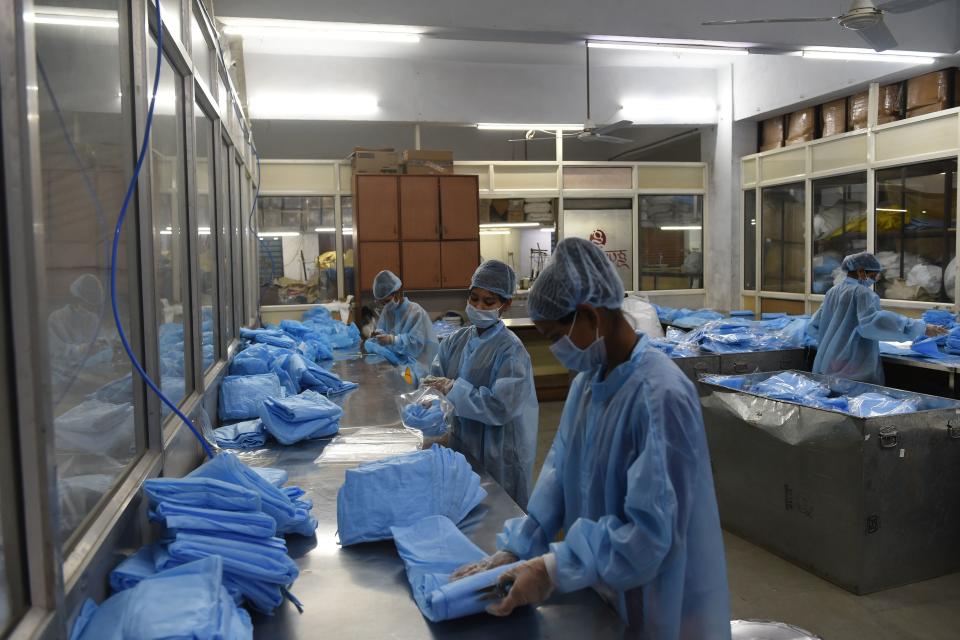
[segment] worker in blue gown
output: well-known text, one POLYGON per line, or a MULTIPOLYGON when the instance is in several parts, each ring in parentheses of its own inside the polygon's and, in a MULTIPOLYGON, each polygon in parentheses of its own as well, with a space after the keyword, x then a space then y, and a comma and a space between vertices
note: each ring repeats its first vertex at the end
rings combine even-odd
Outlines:
POLYGON ((550 263, 533 286, 527 306, 538 330, 553 342, 552 351, 565 366, 580 373, 573 382, 563 410, 559 429, 532 494, 526 516, 508 520, 497 541, 498 552, 482 561, 460 568, 453 579, 523 559, 523 563, 501 575, 501 584, 512 583, 507 596, 486 610, 495 615, 507 615, 517 606, 542 602, 554 591, 564 593, 592 587, 612 604, 638 637, 660 640, 709 640, 730 638, 729 598, 722 537, 698 395, 692 383, 665 354, 649 346, 649 338, 632 330, 621 309, 624 293, 620 278, 604 253, 588 241, 570 237, 559 244, 550 263))
POLYGON ((521 507, 526 507, 532 488, 532 475, 536 454, 539 408, 534 385, 531 359, 519 338, 504 325, 501 316, 510 308, 516 289, 516 276, 511 267, 497 260, 489 260, 480 265, 472 277, 466 313, 471 324, 444 339, 432 367, 433 376, 425 380, 425 384, 441 390, 452 405, 455 416, 452 445, 475 458, 521 507))
POLYGON ((439 345, 434 328, 426 311, 418 304, 409 300, 403 293, 401 280, 391 271, 385 270, 376 274, 373 285, 373 292, 376 303, 381 308, 376 329, 373 336, 379 344, 388 348, 400 357, 419 362, 423 371, 430 367, 439 345))
POLYGON ((878 341, 909 341, 925 336, 935 337, 946 332, 944 328, 881 309, 879 296, 871 289, 882 275, 882 266, 872 253, 864 252, 847 256, 840 266, 847 274, 846 280, 828 290, 821 306, 808 324, 807 333, 820 342, 813 367, 813 373, 829 374, 869 383, 883 385, 884 379, 878 341))

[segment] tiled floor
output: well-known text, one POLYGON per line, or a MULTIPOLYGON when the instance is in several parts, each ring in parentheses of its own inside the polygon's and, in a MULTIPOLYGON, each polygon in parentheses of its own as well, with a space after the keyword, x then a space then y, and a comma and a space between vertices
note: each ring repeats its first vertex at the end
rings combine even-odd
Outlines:
MULTIPOLYGON (((734 535, 724 533, 733 618, 768 619, 789 622, 817 634, 826 640, 960 640, 960 573, 866 596, 853 595, 734 535)), ((556 432, 562 408, 562 402, 541 403, 539 439, 535 477, 539 472, 556 432)))

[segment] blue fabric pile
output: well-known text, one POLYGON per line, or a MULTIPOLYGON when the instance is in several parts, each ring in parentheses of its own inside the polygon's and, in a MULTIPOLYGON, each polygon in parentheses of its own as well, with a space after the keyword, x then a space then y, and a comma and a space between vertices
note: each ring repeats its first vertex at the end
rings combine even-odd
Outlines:
POLYGON ((337 395, 345 393, 359 387, 356 383, 341 380, 337 375, 295 353, 281 355, 273 364, 274 368, 284 370, 297 389, 296 393, 305 390, 311 390, 327 395, 337 395))
POLYGON ((337 500, 338 530, 342 546, 392 538, 391 527, 409 526, 429 516, 442 515, 459 524, 488 494, 480 485, 480 478, 473 470, 463 455, 446 448, 435 445, 428 449, 364 464, 346 471, 345 480, 338 493, 337 500))
POLYGON ((873 417, 912 413, 919 411, 919 399, 913 398, 896 398, 882 393, 868 392, 848 399, 848 412, 859 417, 873 417))
POLYGON ((449 578, 454 571, 465 564, 478 561, 488 555, 467 539, 451 520, 443 516, 431 516, 406 527, 393 527, 391 531, 399 554, 404 563, 414 599, 423 615, 432 622, 454 619, 483 612, 490 601, 481 600, 476 591, 496 584, 501 574, 522 563, 518 562, 490 570, 453 582, 449 578))
POLYGON ((703 353, 735 353, 778 350, 805 347, 816 343, 805 333, 809 319, 806 315, 795 317, 780 317, 759 321, 754 321, 743 318, 731 318, 709 322, 685 334, 674 330, 668 330, 666 338, 651 340, 651 345, 675 358, 699 355, 703 353))
POLYGON ((219 415, 222 421, 248 420, 259 417, 259 411, 261 403, 268 398, 278 398, 283 396, 280 380, 274 372, 264 374, 240 376, 235 375, 227 376, 221 381, 220 388, 219 415))
POLYGON ((294 338, 279 330, 263 329, 251 329, 242 327, 240 330, 241 337, 251 341, 288 349, 295 349, 297 346, 297 342, 294 338))
POLYGON ((437 437, 443 435, 447 430, 447 423, 439 399, 431 399, 429 403, 415 402, 404 406, 402 413, 402 421, 405 427, 420 430, 426 437, 437 437))
POLYGON ((144 576, 134 584, 117 592, 98 606, 90 599, 85 602, 75 622, 70 636, 71 640, 124 640, 132 638, 189 638, 207 640, 249 640, 253 638, 252 622, 248 613, 237 605, 225 586, 224 559, 218 555, 210 555, 198 560, 144 576))
POLYGON ((252 449, 259 448, 265 445, 267 436, 263 423, 260 419, 245 421, 217 428, 213 431, 216 443, 220 448, 235 449, 252 449))
POLYGON ((301 324, 315 335, 321 337, 333 349, 342 349, 355 348, 359 346, 361 339, 359 330, 354 323, 348 324, 332 319, 328 310, 322 307, 318 307, 304 312, 301 324))
POLYGON ((948 310, 934 309, 923 311, 922 318, 927 324, 931 324, 953 329, 957 324, 955 315, 948 310))
POLYGON ((332 402, 324 396, 314 391, 307 390, 295 396, 280 398, 271 398, 262 402, 260 409, 260 418, 266 430, 281 444, 291 445, 304 440, 328 437, 337 433, 339 429, 339 420, 343 413, 342 408, 332 402))
POLYGON ((947 352, 954 355, 960 355, 960 326, 959 326, 952 329, 948 334, 946 338, 946 343, 945 347, 947 352))
POLYGON ((416 362, 414 359, 401 356, 396 353, 387 347, 379 344, 375 338, 368 338, 364 343, 364 351, 369 354, 382 357, 393 365, 411 365, 416 362))
POLYGON ((691 312, 679 314, 669 323, 682 328, 695 328, 703 325, 709 322, 722 319, 724 317, 721 313, 708 309, 702 309, 691 312))

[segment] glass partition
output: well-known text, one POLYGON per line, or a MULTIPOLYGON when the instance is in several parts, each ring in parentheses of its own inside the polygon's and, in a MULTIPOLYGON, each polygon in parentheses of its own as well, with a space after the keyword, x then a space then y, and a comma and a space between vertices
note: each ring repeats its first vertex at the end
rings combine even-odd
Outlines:
POLYGON ((201 26, 201 22, 191 11, 191 43, 192 45, 191 56, 194 63, 194 71, 208 89, 213 89, 212 85, 210 81, 211 75, 211 61, 212 57, 211 48, 203 31, 201 26))
POLYGON ((752 189, 743 192, 743 290, 756 290, 756 227, 757 223, 756 200, 756 190, 752 189))
POLYGON ((234 303, 234 274, 232 228, 231 171, 230 148, 225 140, 221 139, 221 149, 219 165, 221 178, 218 187, 218 193, 221 197, 219 223, 222 250, 220 254, 220 306, 219 310, 224 334, 222 348, 225 354, 229 344, 237 334, 233 309, 234 303))
POLYGON ((847 255, 867 250, 867 175, 863 172, 816 180, 812 184, 813 211, 812 224, 812 237, 813 241, 811 273, 811 293, 823 294, 838 281, 842 281, 844 273, 840 268, 843 258, 847 255))
POLYGON ((175 37, 182 40, 181 19, 181 9, 182 7, 181 0, 160 0, 161 18, 168 29, 175 37))
POLYGON ((591 241, 603 250, 615 267, 626 290, 633 290, 633 273, 634 267, 632 222, 633 202, 632 198, 565 198, 563 202, 564 212, 564 237, 580 237, 591 241))
MULTIPOLYGON (((109 294, 112 239, 129 172, 130 133, 124 109, 130 104, 119 97, 122 75, 120 35, 116 29, 90 29, 80 25, 37 23, 36 34, 39 111, 39 142, 45 264, 44 290, 36 293, 45 298, 50 377, 49 399, 53 418, 59 506, 60 540, 67 552, 88 519, 139 452, 134 414, 131 369, 123 351, 111 310, 109 294)), ((130 330, 129 278, 136 278, 123 259, 118 266, 117 291, 121 322, 130 330)), ((117 4, 98 2, 69 3, 75 11, 108 11, 116 20, 117 4)), ((124 233, 119 250, 121 258, 130 254, 124 233)), ((134 209, 128 219, 137 217, 134 209)))
POLYGON ((215 184, 213 149, 214 137, 212 121, 204 114, 199 105, 195 105, 196 160, 197 172, 197 254, 202 331, 202 359, 204 372, 212 366, 217 359, 216 347, 219 333, 216 320, 217 298, 217 239, 215 184))
POLYGON ((517 273, 520 280, 518 285, 521 290, 529 288, 531 282, 543 267, 546 259, 552 252, 552 240, 556 225, 556 214, 560 201, 555 198, 519 198, 485 198, 480 200, 480 246, 481 260, 496 259, 510 265, 517 273))
MULTIPOLYGON (((185 245, 184 212, 185 208, 183 187, 185 174, 183 124, 183 80, 163 55, 161 65, 161 73, 150 140, 153 229, 156 288, 155 295, 158 330, 158 346, 160 362, 161 389, 175 404, 185 399, 187 382, 185 328, 189 301, 184 291, 185 271, 188 264, 185 245)), ((151 37, 148 41, 148 68, 154 68, 157 53, 156 43, 151 37)))
POLYGON ((892 299, 950 302, 954 297, 954 282, 956 275, 956 218, 957 160, 945 160, 876 171, 876 255, 884 269, 884 277, 875 288, 881 297, 892 299))
POLYGON ((351 295, 356 295, 355 280, 355 260, 354 256, 355 246, 355 237, 353 211, 352 196, 343 196, 340 198, 343 233, 344 271, 344 297, 351 295))
POLYGON ((703 287, 703 195, 641 195, 638 199, 640 234, 640 290, 660 290, 695 289, 703 287))
POLYGON ((805 260, 805 232, 804 228, 805 196, 805 188, 803 183, 795 183, 762 189, 762 229, 763 239, 762 262, 762 290, 775 292, 804 293, 805 260))

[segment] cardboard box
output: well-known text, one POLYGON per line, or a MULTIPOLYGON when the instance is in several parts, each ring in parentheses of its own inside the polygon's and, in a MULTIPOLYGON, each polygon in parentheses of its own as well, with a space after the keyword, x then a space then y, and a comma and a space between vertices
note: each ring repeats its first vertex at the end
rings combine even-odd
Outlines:
POLYGON ((351 166, 353 174, 357 175, 368 174, 398 174, 400 170, 398 155, 393 148, 373 149, 356 147, 351 155, 351 166))
POLYGON ((794 144, 810 141, 814 139, 816 124, 816 107, 810 107, 789 114, 787 118, 788 122, 787 133, 785 143, 788 146, 794 144))
POLYGON ((761 130, 760 139, 760 151, 766 151, 784 146, 784 125, 782 116, 777 117, 762 121, 760 126, 761 130))
POLYGON ((950 108, 956 104, 955 89, 955 69, 948 69, 925 74, 908 80, 906 92, 906 117, 913 117, 950 108))
POLYGON ((826 137, 836 135, 847 131, 847 98, 837 100, 825 103, 820 107, 820 123, 821 137, 826 137))
POLYGON ((507 222, 524 222, 524 214, 522 210, 518 211, 508 211, 507 216, 507 222))
POLYGON ((878 119, 878 125, 903 119, 904 83, 896 83, 889 85, 881 86, 880 89, 878 119))
POLYGON ((868 92, 862 92, 847 98, 847 110, 848 128, 852 131, 864 129, 868 127, 868 112, 869 96, 868 92))
POLYGON ((524 212, 525 206, 525 201, 522 199, 510 199, 508 203, 508 212, 514 212, 518 211, 520 212, 524 212))
POLYGON ((448 150, 404 150, 403 155, 404 172, 413 175, 448 175, 453 174, 453 152, 448 150))

